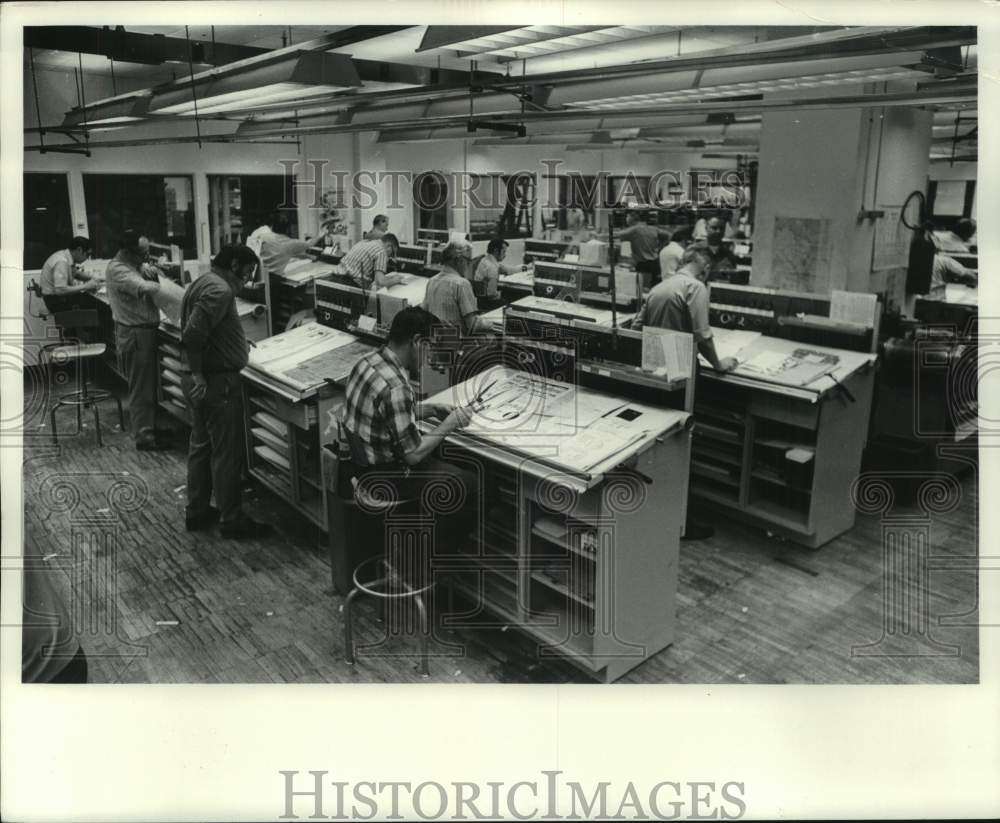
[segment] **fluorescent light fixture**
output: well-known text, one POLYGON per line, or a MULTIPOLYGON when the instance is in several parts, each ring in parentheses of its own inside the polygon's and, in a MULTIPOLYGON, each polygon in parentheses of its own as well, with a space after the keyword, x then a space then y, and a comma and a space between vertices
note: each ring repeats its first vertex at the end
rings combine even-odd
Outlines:
POLYGON ((181 81, 176 81, 170 89, 154 93, 149 108, 150 113, 193 115, 196 107, 199 114, 212 114, 283 102, 295 103, 324 98, 328 95, 361 87, 362 82, 351 59, 345 55, 322 52, 306 52, 291 59, 254 68, 235 74, 197 83, 193 90, 181 81))
POLYGON ((113 98, 104 102, 99 102, 83 108, 78 107, 71 110, 66 114, 62 123, 62 127, 77 127, 85 125, 89 128, 103 126, 122 125, 143 119, 148 110, 150 99, 148 95, 113 98))

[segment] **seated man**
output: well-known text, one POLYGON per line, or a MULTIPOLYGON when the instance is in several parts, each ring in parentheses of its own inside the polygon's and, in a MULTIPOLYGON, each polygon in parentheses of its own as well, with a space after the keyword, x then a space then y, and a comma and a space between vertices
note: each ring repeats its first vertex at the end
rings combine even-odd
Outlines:
POLYGON ((47 258, 41 269, 39 278, 42 296, 47 309, 52 313, 68 311, 78 307, 80 303, 78 299, 81 293, 95 291, 103 285, 99 279, 91 278, 78 269, 78 266, 88 259, 91 253, 91 242, 87 237, 78 236, 73 238, 68 247, 55 252, 47 258))
POLYGON ((504 262, 509 244, 501 238, 494 238, 489 242, 486 254, 481 259, 473 274, 474 291, 482 291, 478 296, 479 307, 484 310, 490 310, 500 304, 499 279, 500 275, 507 275, 526 270, 526 266, 506 266, 504 262))
POLYGON ((366 291, 394 285, 405 281, 405 276, 401 274, 389 274, 390 262, 398 253, 399 243, 394 234, 387 233, 375 238, 362 241, 353 245, 340 262, 341 269, 352 279, 354 285, 366 291))
POLYGON ((456 240, 448 243, 442 251, 440 272, 429 280, 423 304, 424 309, 439 318, 441 323, 459 330, 462 335, 487 334, 492 332, 492 326, 477 315, 478 305, 471 284, 467 278, 472 259, 472 246, 467 240, 456 240))
POLYGON ((353 368, 347 382, 344 407, 341 420, 360 479, 375 474, 380 482, 391 482, 399 500, 420 499, 426 485, 437 482, 452 483, 457 479, 465 502, 458 510, 443 517, 441 548, 454 546, 456 542, 464 540, 474 525, 478 509, 478 480, 472 472, 436 459, 432 454, 449 434, 468 425, 473 411, 467 407, 451 408, 417 402, 409 375, 419 370, 422 344, 429 339, 438 319, 419 307, 406 307, 394 317, 386 346, 360 359, 353 368), (441 422, 427 435, 421 434, 416 421, 430 417, 440 418, 441 422))
POLYGON ((949 255, 936 252, 933 261, 929 297, 941 299, 945 296, 947 283, 959 283, 974 288, 978 287, 978 274, 973 270, 967 268, 949 255))

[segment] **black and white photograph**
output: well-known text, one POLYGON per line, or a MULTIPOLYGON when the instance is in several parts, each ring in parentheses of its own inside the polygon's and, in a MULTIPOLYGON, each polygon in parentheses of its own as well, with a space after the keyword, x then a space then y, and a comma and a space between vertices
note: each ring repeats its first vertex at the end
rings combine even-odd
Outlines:
MULTIPOLYGON (((412 685, 414 700, 446 685, 456 701, 528 686, 609 700, 666 699, 679 686, 762 688, 776 702, 789 686, 980 687, 987 647, 997 642, 980 600, 998 566, 979 534, 993 419, 980 402, 996 344, 979 321, 979 227, 995 226, 996 195, 980 177, 980 73, 982 12, 868 19, 850 3, 835 17, 706 3, 697 22, 667 2, 616 9, 490 4, 347 6, 332 3, 274 4, 149 4, 87 4, 37 3, 30 21, 4 19, 5 88, 2 334, 4 498, 4 594, 20 595, 20 614, 4 609, 5 666, 20 657, 20 683, 35 702, 55 683, 66 700, 136 686, 254 686, 282 686, 276 700, 294 704, 303 684, 345 686, 328 710, 345 714, 370 685, 412 685)), ((319 792, 318 763, 293 761, 271 774, 274 817, 409 815, 445 820, 466 802, 476 817, 749 818, 768 813, 739 775, 658 792, 615 784, 597 805, 588 786, 533 774, 535 795, 485 791, 474 804, 456 788, 411 795, 319 792)), ((390 749, 409 732, 399 726, 379 743, 390 749)))

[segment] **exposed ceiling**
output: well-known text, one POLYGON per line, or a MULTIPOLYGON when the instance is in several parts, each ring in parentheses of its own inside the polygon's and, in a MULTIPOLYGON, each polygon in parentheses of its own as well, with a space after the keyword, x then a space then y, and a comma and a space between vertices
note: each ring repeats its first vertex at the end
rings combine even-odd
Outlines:
POLYGON ((200 138, 213 142, 290 139, 309 134, 378 130, 382 142, 465 138, 489 145, 543 143, 620 145, 663 150, 756 152, 761 112, 775 108, 898 105, 921 106, 936 111, 932 157, 976 153, 976 48, 974 27, 786 27, 536 26, 192 26, 133 27, 123 30, 46 27, 26 30, 26 70, 73 72, 117 77, 129 91, 70 110, 61 123, 45 124, 45 141, 51 151, 60 132, 69 139, 61 145, 78 151, 81 140, 95 146, 186 141, 176 127, 198 118, 200 138))

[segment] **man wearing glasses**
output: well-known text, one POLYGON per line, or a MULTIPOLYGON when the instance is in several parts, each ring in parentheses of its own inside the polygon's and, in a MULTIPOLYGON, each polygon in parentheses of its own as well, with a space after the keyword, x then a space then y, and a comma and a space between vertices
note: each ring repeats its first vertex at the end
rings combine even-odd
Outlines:
POLYGON ((203 530, 219 519, 221 536, 234 539, 265 537, 272 528, 249 517, 242 511, 241 494, 243 459, 245 449, 243 401, 240 372, 248 364, 248 345, 235 303, 236 293, 253 278, 259 262, 254 252, 245 246, 225 246, 211 262, 211 271, 198 278, 186 289, 181 305, 182 341, 190 373, 182 379, 191 414, 191 431, 188 458, 186 528, 190 531, 203 530), (213 490, 218 508, 210 506, 213 490))

